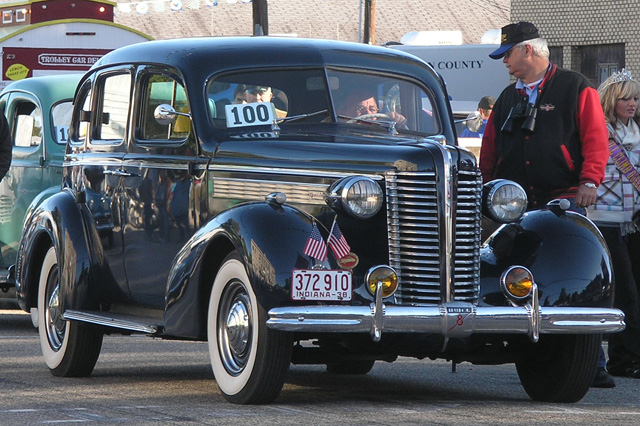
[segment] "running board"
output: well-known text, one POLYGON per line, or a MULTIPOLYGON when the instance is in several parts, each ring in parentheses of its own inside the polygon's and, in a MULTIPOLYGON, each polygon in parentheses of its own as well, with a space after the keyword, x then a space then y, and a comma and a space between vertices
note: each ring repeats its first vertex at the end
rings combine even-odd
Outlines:
POLYGON ((115 328, 122 329, 149 334, 154 334, 158 332, 159 326, 152 324, 152 319, 136 318, 126 317, 113 313, 96 313, 68 310, 64 314, 64 320, 72 320, 90 323, 115 328))

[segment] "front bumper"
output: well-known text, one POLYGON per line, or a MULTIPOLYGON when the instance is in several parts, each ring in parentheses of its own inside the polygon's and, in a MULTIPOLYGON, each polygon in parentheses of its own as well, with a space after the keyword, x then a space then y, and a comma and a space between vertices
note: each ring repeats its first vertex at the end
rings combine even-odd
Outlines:
POLYGON ((618 332, 625 328, 624 313, 618 309, 573 307, 539 307, 532 303, 522 306, 500 307, 481 307, 467 302, 448 302, 433 306, 401 306, 373 303, 369 306, 338 306, 332 305, 294 306, 274 308, 269 311, 268 327, 277 330, 292 332, 310 332, 371 333, 373 341, 379 341, 382 332, 397 333, 434 333, 453 338, 465 338, 475 333, 492 334, 527 334, 532 341, 537 341, 540 334, 597 334, 618 332))

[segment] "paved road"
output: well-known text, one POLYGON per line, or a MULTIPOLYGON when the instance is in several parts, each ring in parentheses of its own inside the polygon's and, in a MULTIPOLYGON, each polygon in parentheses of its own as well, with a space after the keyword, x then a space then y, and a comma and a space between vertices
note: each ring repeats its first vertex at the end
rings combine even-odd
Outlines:
POLYGON ((545 404, 532 402, 522 390, 514 366, 476 366, 461 363, 454 374, 446 362, 404 358, 392 364, 378 362, 367 376, 329 376, 321 366, 292 366, 282 393, 275 403, 264 406, 238 406, 227 403, 218 391, 209 366, 206 344, 156 340, 142 336, 106 336, 99 361, 91 377, 76 379, 52 377, 41 358, 37 332, 31 325, 29 316, 17 310, 3 310, 0 304, 0 425, 74 424, 83 423, 106 425, 116 424, 155 425, 193 424, 198 425, 366 425, 507 425, 516 424, 539 425, 619 425, 640 423, 639 380, 618 378, 615 389, 592 389, 581 402, 574 404, 545 404))

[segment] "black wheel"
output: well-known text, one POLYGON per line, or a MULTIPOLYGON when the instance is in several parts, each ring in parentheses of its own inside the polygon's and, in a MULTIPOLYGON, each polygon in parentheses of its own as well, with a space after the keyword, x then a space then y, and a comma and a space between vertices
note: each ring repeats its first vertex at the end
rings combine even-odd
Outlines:
POLYGON ((288 334, 268 329, 266 325, 267 313, 258 303, 244 266, 237 252, 232 252, 224 261, 214 281, 210 299, 208 315, 208 341, 211 364, 216 381, 224 397, 232 403, 247 404, 261 404, 273 401, 281 392, 291 359, 292 341, 288 334))
POLYGON ((344 375, 342 374, 363 375, 369 373, 375 364, 375 360, 351 360, 349 361, 330 363, 327 364, 327 372, 333 374, 337 374, 344 375))
POLYGON ((516 363, 517 371, 524 389, 531 398, 538 401, 551 402, 563 402, 567 403, 579 401, 586 395, 595 376, 602 339, 602 335, 546 335, 540 337, 540 341, 536 343, 527 342, 522 348, 522 357, 516 363))
POLYGON ((82 377, 90 375, 94 368, 100 353, 103 335, 92 326, 74 321, 66 321, 62 318, 59 274, 57 256, 55 248, 51 247, 44 258, 39 281, 38 298, 38 324, 40 341, 43 354, 46 363, 53 375, 67 377, 82 377))

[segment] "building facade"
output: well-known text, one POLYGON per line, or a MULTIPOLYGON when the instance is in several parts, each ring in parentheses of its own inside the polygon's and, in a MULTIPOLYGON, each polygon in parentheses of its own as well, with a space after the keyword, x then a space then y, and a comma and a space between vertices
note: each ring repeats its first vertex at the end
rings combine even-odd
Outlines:
POLYGON ((547 0, 543 2, 533 2, 529 0, 511 0, 511 22, 526 21, 534 23, 538 28, 542 37, 548 41, 552 60, 563 67, 579 71, 590 79, 596 87, 612 73, 625 68, 640 77, 640 38, 637 34, 640 29, 640 0, 623 0, 613 1, 591 0, 547 0))

